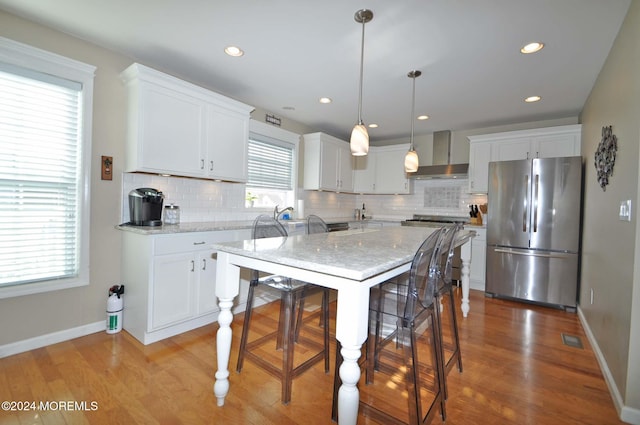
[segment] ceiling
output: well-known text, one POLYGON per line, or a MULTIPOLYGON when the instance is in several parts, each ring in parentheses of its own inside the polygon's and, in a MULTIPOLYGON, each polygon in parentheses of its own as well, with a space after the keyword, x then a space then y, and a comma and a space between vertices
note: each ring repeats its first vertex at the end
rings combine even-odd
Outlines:
POLYGON ((423 72, 416 82, 416 114, 430 115, 427 121, 415 121, 416 135, 446 129, 461 130, 557 118, 574 117, 580 113, 624 19, 630 0, 306 0, 0 0, 0 9, 122 53, 137 61, 288 119, 347 140, 357 120, 362 26, 354 21, 354 12, 365 7, 372 10, 375 18, 365 26, 365 42, 362 116, 365 124, 377 123, 380 127, 368 130, 372 141, 407 138, 411 127, 412 80, 406 74, 414 68, 423 72), (542 41, 546 47, 537 54, 523 55, 518 49, 530 41, 542 41), (246 53, 237 59, 223 54, 224 47, 237 44, 246 53), (535 94, 543 98, 537 103, 525 103, 522 99, 535 94), (320 105, 319 98, 325 96, 334 102, 320 105))

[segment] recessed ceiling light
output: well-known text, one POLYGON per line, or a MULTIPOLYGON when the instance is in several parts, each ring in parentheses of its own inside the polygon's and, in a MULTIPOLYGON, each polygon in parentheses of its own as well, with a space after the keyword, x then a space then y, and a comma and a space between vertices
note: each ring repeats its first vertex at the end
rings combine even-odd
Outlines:
POLYGON ((328 97, 321 97, 319 100, 319 102, 323 104, 327 104, 332 102, 332 99, 328 97))
POLYGON ((520 49, 521 53, 527 54, 534 53, 539 51, 544 47, 544 43, 538 42, 531 42, 524 46, 520 49))
POLYGON ((416 118, 419 120, 425 120, 429 119, 429 116, 427 115, 421 115, 416 118))
POLYGON ((236 46, 226 46, 224 50, 227 55, 234 57, 238 57, 243 56, 244 52, 243 50, 236 46))
POLYGON ((378 124, 374 123, 372 123, 367 126, 370 128, 378 128, 378 124))
POLYGON ((532 96, 525 98, 525 100, 524 101, 528 103, 537 102, 541 100, 541 97, 539 96, 532 96))

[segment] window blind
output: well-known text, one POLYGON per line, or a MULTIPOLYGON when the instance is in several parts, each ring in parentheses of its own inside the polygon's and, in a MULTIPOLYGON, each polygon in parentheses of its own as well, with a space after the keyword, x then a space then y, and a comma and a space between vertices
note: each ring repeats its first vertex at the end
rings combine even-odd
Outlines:
POLYGON ((247 186, 258 188, 268 188, 284 190, 292 190, 292 180, 293 146, 271 143, 267 141, 257 140, 250 138, 248 145, 248 177, 247 186))
POLYGON ((79 260, 81 171, 81 106, 82 84, 44 74, 3 64, 0 68, 0 166, 0 287, 39 281, 75 277, 79 271, 79 260))

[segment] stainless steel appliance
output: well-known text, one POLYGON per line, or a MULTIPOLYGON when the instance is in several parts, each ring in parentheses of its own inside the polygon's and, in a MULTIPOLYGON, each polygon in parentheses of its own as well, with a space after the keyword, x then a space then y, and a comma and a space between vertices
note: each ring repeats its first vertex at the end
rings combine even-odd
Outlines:
MULTIPOLYGON (((401 226, 408 226, 431 227, 436 228, 444 226, 451 226, 456 223, 460 223, 465 224, 469 222, 469 217, 451 216, 426 215, 414 214, 413 218, 405 220, 401 222, 401 226)), ((460 281, 461 277, 461 248, 457 247, 454 251, 454 256, 452 262, 452 278, 457 281, 460 281)))
POLYGON ((129 202, 130 222, 127 224, 139 226, 158 226, 162 225, 162 208, 164 196, 162 192, 152 188, 139 188, 131 191, 128 195, 129 202))
POLYGON ((580 230, 582 183, 582 157, 564 157, 513 161, 491 162, 489 168, 486 282, 486 293, 490 296, 502 296, 522 300, 553 305, 574 311, 577 304, 577 293, 580 251, 580 230))
POLYGON ((415 179, 443 179, 468 178, 468 172, 469 164, 451 164, 451 130, 445 130, 443 131, 434 131, 433 136, 432 165, 424 166, 419 166, 415 173, 410 173, 410 178, 415 179))

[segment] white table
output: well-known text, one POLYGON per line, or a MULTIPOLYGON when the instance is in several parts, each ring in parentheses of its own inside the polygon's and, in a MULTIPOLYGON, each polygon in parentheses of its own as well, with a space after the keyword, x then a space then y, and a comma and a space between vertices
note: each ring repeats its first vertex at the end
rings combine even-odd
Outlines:
MULTIPOLYGON (((219 329, 216 336, 218 369, 215 375, 214 391, 218 406, 223 406, 229 387, 229 373, 228 368, 232 336, 231 324, 233 317, 231 310, 233 300, 239 293, 240 267, 260 270, 268 273, 277 274, 337 290, 336 336, 342 346, 341 353, 344 359, 339 371, 342 382, 338 398, 338 416, 341 424, 356 425, 360 397, 357 386, 361 374, 358 364, 361 347, 368 335, 368 313, 370 288, 409 270, 413 256, 424 239, 436 229, 413 227, 382 227, 384 228, 350 230, 323 234, 305 235, 231 242, 211 245, 217 252, 216 294, 219 300, 219 329)), ((473 230, 464 230, 459 235, 456 245, 461 245, 462 271, 462 310, 465 318, 469 310, 469 269, 471 258, 470 239, 476 235, 473 230)))

